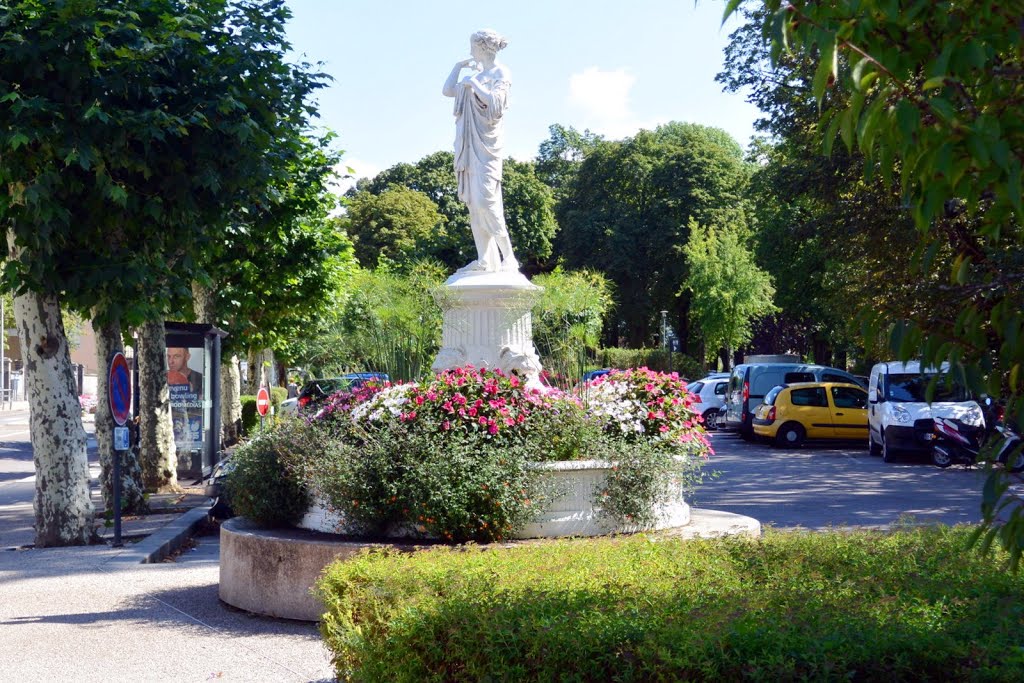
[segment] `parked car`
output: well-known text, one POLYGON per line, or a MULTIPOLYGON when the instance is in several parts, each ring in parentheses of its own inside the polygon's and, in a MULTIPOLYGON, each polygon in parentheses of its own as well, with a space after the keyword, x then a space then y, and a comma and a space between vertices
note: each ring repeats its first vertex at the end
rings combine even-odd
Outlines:
POLYGON ((728 373, 715 373, 698 381, 689 383, 686 390, 695 396, 696 402, 693 409, 702 414, 705 426, 709 430, 717 429, 719 411, 724 404, 724 399, 728 384, 728 373))
POLYGON ((731 374, 725 399, 726 416, 724 421, 720 421, 719 428, 737 430, 741 437, 748 440, 753 438, 753 414, 767 393, 776 386, 801 382, 831 382, 846 383, 863 386, 854 375, 840 369, 821 365, 794 363, 757 363, 736 365, 731 374))
POLYGON ((922 369, 920 362, 881 362, 872 367, 868 385, 868 431, 869 453, 879 455, 888 463, 899 452, 926 453, 930 451, 934 437, 933 416, 954 419, 973 427, 985 427, 985 418, 980 404, 971 398, 966 389, 955 384, 948 386, 944 378, 939 378, 931 404, 927 402, 926 390, 932 379, 948 370, 948 364, 944 364, 938 369, 922 369))
POLYGON ((861 387, 852 383, 814 382, 780 385, 770 390, 756 409, 752 420, 754 433, 758 437, 771 439, 779 446, 794 448, 803 444, 806 439, 836 439, 840 440, 863 439, 867 429, 867 392, 861 387))
POLYGON ((281 415, 296 415, 298 410, 298 397, 283 400, 278 407, 278 413, 281 415))
POLYGON ((338 377, 311 380, 302 385, 296 400, 296 412, 312 412, 329 396, 340 391, 358 389, 370 381, 383 382, 391 381, 386 373, 368 372, 348 373, 338 377))
POLYGON ((226 490, 226 482, 227 478, 235 466, 229 455, 228 457, 215 464, 205 485, 204 494, 211 499, 210 517, 217 519, 226 519, 232 517, 234 513, 230 505, 226 490))

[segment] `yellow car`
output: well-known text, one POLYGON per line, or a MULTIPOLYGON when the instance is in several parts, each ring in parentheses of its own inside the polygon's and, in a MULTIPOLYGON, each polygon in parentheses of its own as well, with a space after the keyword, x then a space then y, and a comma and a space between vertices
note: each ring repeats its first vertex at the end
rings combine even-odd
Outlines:
POLYGON ((759 437, 773 439, 777 445, 793 448, 799 446, 807 439, 836 439, 865 441, 867 436, 867 392, 862 388, 853 384, 826 382, 788 384, 774 387, 765 397, 762 404, 757 408, 752 421, 754 433, 759 437))

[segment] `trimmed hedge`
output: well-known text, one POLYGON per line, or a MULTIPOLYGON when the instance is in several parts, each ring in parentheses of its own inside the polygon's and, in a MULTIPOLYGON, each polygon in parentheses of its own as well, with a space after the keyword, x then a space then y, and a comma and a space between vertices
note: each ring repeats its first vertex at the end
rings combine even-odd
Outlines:
POLYGON ((676 353, 671 353, 671 367, 668 353, 660 349, 644 349, 606 348, 597 352, 602 367, 623 369, 644 367, 661 372, 677 372, 680 376, 689 380, 699 379, 704 376, 704 369, 700 362, 693 358, 684 354, 676 353))
POLYGON ((243 435, 250 435, 254 434, 258 431, 259 417, 256 406, 256 396, 252 395, 244 395, 240 396, 241 408, 242 431, 243 435))
POLYGON ((410 554, 376 551, 330 566, 317 587, 327 607, 322 631, 341 680, 384 681, 569 680, 577 681, 778 680, 1024 680, 1024 654, 1020 646, 1024 615, 1024 578, 1002 570, 1003 557, 983 556, 965 549, 970 529, 942 527, 885 534, 877 532, 799 534, 770 532, 762 539, 681 540, 642 536, 548 542, 502 548, 435 548, 410 554))
POLYGON ((269 388, 269 391, 271 400, 271 404, 276 414, 281 403, 287 399, 287 389, 282 387, 275 386, 269 388))

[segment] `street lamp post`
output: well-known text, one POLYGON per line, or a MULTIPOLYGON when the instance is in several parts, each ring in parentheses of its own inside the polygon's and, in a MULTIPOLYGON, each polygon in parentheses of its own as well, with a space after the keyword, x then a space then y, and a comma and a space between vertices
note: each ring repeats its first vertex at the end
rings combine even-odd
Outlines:
POLYGON ((661 310, 661 334, 662 346, 666 353, 667 368, 666 369, 669 374, 672 370, 670 349, 668 335, 667 312, 666 310, 661 310))

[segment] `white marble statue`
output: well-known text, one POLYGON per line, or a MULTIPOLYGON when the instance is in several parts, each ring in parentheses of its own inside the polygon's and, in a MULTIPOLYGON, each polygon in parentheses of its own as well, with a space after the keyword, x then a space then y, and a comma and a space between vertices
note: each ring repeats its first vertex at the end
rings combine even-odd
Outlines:
POLYGON ((519 265, 514 256, 504 217, 502 194, 502 157, 504 137, 504 116, 508 103, 511 76, 507 67, 495 61, 496 53, 507 45, 507 41, 493 30, 480 30, 470 37, 471 58, 456 62, 441 91, 445 96, 455 98, 454 113, 456 118, 455 157, 454 165, 458 183, 458 197, 468 206, 471 226, 478 258, 457 272, 463 273, 478 271, 518 271, 519 265), (460 80, 462 69, 468 69, 472 72, 460 80))

